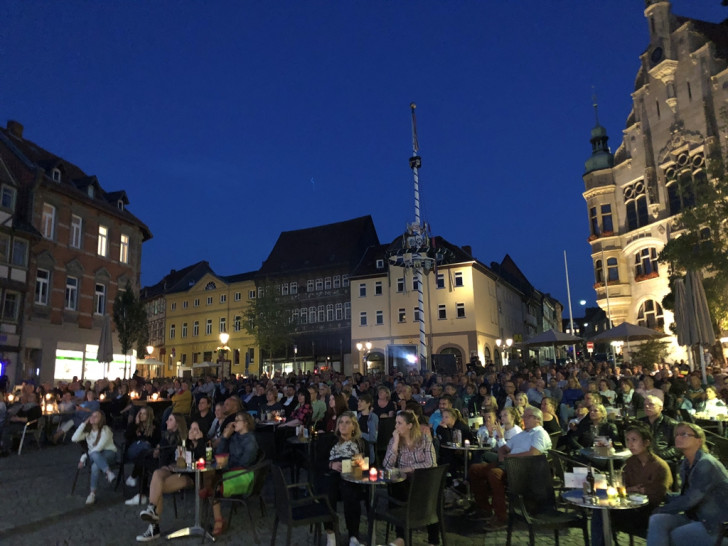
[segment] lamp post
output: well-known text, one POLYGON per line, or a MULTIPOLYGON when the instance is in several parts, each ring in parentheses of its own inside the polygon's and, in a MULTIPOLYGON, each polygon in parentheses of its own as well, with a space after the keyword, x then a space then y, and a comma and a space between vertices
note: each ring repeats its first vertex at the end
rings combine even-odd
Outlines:
POLYGON ((230 349, 227 345, 229 338, 229 334, 225 332, 219 333, 219 338, 221 345, 217 349, 219 353, 218 362, 222 362, 224 360, 225 354, 230 349))
POLYGON ((366 359, 372 347, 372 342, 357 342, 356 346, 360 354, 360 372, 362 375, 366 374, 366 359), (362 351, 366 348, 366 352, 363 356, 362 351))
POLYGON ((502 365, 507 366, 508 364, 508 352, 513 343, 513 339, 509 338, 504 340, 500 339, 496 339, 496 344, 499 349, 501 349, 502 359, 502 365))
POLYGON ((148 345, 147 347, 146 345, 147 357, 147 358, 151 357, 152 354, 154 350, 154 346, 150 345, 148 345))
POLYGON ((298 349, 296 344, 293 345, 294 359, 294 363, 293 370, 296 374, 298 372, 297 361, 297 355, 298 349))

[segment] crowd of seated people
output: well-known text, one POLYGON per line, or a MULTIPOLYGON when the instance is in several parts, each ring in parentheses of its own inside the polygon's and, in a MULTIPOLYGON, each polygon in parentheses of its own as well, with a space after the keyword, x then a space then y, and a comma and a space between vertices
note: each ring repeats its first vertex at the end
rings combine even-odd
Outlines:
MULTIPOLYGON (((705 435, 690 420, 694 417, 716 418, 728 414, 728 382, 719 368, 708 368, 707 381, 681 364, 657 364, 648 369, 631 365, 614 366, 588 361, 556 366, 514 361, 500 372, 490 365, 454 375, 415 372, 366 376, 325 371, 217 379, 209 375, 195 380, 171 378, 83 381, 75 380, 49 385, 23 384, 11 403, 5 395, 0 411, 0 452, 6 454, 27 421, 41 416, 40 401, 48 393, 68 410, 53 440, 61 442, 69 430, 76 428, 75 440, 88 442, 88 437, 114 425, 126 434, 125 460, 134 466, 126 485, 137 487, 139 479, 146 480, 132 502, 153 505, 158 520, 162 492, 191 485, 187 481, 159 472, 173 463, 161 455, 162 450, 189 440, 197 451, 209 441, 216 450, 229 449, 233 440, 255 430, 255 422, 274 414, 283 420, 276 429, 275 450, 286 449, 285 440, 297 427, 335 433, 342 444, 356 443, 360 454, 373 458, 383 419, 393 419, 396 425, 382 466, 409 469, 450 462, 453 470, 463 462, 441 446, 454 441, 453 432, 458 429, 460 441, 481 442, 492 450, 484 457, 473 458, 470 476, 479 506, 490 528, 504 524, 503 458, 526 453, 545 453, 553 442, 573 456, 587 457, 596 437, 604 437, 632 452, 624 467, 629 489, 649 491, 650 505, 633 519, 643 527, 655 520, 653 536, 679 535, 689 523, 672 517, 682 513, 694 522, 701 501, 723 482, 724 466, 705 452, 705 435), (661 507, 665 491, 680 489, 698 504, 687 506, 673 501, 661 507), (132 400, 168 400, 170 409, 158 413, 132 400), (639 468, 666 468, 671 469, 669 478, 658 473, 640 475, 639 468), (481 429, 470 426, 476 415, 483 418, 481 429), (703 473, 715 482, 704 488, 703 473)), ((344 499, 348 534, 359 538, 350 492, 334 477, 322 486, 331 499, 344 499)), ((107 472, 104 455, 94 455, 94 489, 100 475, 107 472)), ((150 515, 146 537, 158 536, 157 519, 150 515)), ((225 524, 216 520, 216 533, 222 532, 225 524)), ((718 528, 707 526, 705 531, 712 537, 718 528)), ((241 466, 252 464, 245 456, 241 466)))

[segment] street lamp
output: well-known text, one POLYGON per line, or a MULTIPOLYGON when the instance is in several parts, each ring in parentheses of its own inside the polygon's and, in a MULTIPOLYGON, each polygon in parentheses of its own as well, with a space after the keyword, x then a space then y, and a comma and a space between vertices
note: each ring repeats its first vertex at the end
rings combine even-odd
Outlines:
POLYGON ((219 333, 219 338, 221 345, 217 349, 219 353, 218 361, 221 362, 224 360, 225 354, 230 349, 227 345, 229 338, 229 334, 225 332, 219 333))
POLYGON ((502 362, 504 366, 508 364, 508 351, 513 343, 513 339, 507 338, 505 341, 499 338, 500 339, 496 339, 496 344, 499 349, 501 349, 502 357, 502 362))
POLYGON ((150 345, 148 345, 147 347, 146 345, 147 357, 147 358, 151 357, 152 354, 154 350, 154 346, 150 345))
POLYGON ((372 342, 357 342, 356 346, 360 354, 360 372, 362 375, 366 374, 366 359, 372 347, 372 342), (366 353, 362 357, 362 351, 366 348, 366 353))
POLYGON ((297 365, 297 357, 298 349, 296 344, 293 345, 294 358, 294 362, 293 371, 297 373, 298 372, 297 365))

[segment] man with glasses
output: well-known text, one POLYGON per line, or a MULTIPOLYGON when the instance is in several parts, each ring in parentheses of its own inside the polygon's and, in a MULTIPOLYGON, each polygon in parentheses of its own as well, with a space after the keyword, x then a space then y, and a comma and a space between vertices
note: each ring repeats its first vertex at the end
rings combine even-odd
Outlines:
POLYGON ((663 414, 663 402, 656 396, 648 395, 645 399, 644 406, 645 416, 639 420, 643 422, 651 429, 653 437, 652 447, 655 454, 667 462, 671 467, 671 469, 676 470, 676 464, 683 456, 675 446, 674 435, 675 428, 677 421, 663 414))
POLYGON ((675 433, 675 446, 684 456, 680 471, 682 486, 682 493, 668 496, 668 502, 655 510, 649 521, 647 541, 647 546, 657 546, 689 544, 693 546, 713 545, 722 531, 723 522, 728 520, 728 472, 721 462, 707 452, 705 434, 700 427, 691 423, 683 422, 677 425, 675 433))
POLYGON ((493 515, 488 521, 487 530, 495 530, 503 528, 507 523, 506 502, 506 479, 503 462, 506 457, 520 457, 540 455, 548 452, 552 445, 549 435, 542 426, 543 416, 541 410, 537 408, 529 407, 524 412, 523 418, 524 424, 524 430, 509 440, 499 450, 497 463, 480 464, 472 465, 470 469, 471 488, 478 506, 485 513, 490 512, 492 506, 493 515), (492 505, 488 500, 488 490, 492 498, 492 505))

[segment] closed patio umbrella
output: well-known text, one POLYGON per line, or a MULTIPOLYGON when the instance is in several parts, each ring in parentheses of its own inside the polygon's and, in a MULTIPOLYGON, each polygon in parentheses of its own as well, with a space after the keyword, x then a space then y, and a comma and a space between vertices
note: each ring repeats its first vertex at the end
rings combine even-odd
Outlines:
POLYGON ((691 347, 698 345, 699 349, 701 367, 703 382, 707 382, 703 347, 715 344, 715 335, 700 272, 696 271, 688 271, 685 282, 686 322, 688 324, 686 344, 691 347))
MULTIPOLYGON (((113 361, 113 343, 110 317, 108 314, 104 316, 96 359, 99 363, 103 363, 107 365, 113 361)), ((104 376, 108 375, 104 372, 104 376)))

